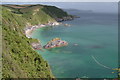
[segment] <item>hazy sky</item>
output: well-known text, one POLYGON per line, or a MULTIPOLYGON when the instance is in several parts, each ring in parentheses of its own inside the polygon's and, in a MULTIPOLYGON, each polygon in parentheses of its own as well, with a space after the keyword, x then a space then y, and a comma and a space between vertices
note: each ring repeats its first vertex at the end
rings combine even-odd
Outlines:
POLYGON ((118 3, 116 2, 36 2, 38 3, 32 2, 33 3, 29 2, 31 3, 26 2, 24 3, 13 3, 16 4, 40 4, 49 5, 56 6, 60 8, 68 9, 72 9, 87 10, 93 10, 94 12, 98 12, 113 13, 117 13, 118 11, 118 3))
POLYGON ((54 5, 60 8, 62 8, 69 9, 69 8, 73 9, 86 10, 92 10, 96 12, 100 12, 113 13, 117 13, 118 9, 118 3, 112 2, 44 2, 42 3, 41 1, 41 4, 54 5))
POLYGON ((2 2, 118 2, 120 0, 2 0, 2 2))

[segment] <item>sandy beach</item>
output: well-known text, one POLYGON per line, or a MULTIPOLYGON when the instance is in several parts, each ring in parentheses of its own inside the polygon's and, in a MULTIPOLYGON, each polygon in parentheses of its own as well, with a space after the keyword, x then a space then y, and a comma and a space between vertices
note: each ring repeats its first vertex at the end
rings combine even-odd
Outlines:
POLYGON ((32 26, 27 26, 25 29, 25 34, 27 38, 31 38, 31 33, 35 30, 39 28, 45 27, 48 26, 56 26, 61 24, 57 22, 50 22, 46 24, 40 24, 32 26))

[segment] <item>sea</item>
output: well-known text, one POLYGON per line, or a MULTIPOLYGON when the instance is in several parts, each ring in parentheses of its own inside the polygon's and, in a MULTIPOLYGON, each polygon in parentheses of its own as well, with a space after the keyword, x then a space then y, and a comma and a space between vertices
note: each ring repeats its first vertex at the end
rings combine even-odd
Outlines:
POLYGON ((75 77, 84 78, 116 78, 117 76, 117 71, 113 69, 118 68, 118 18, 117 14, 113 13, 103 13, 87 11, 73 11, 68 10, 68 11, 70 14, 79 16, 81 18, 74 18, 76 19, 70 21, 66 21, 62 22, 64 24, 62 24, 58 26, 50 26, 42 28, 40 28, 36 30, 32 33, 32 38, 39 39, 43 46, 49 41, 54 38, 60 38, 68 42, 68 45, 63 47, 55 48, 47 50, 48 49, 40 50, 36 50, 49 64, 52 72, 55 77, 58 78, 77 78, 75 77), (68 26, 62 25, 65 24, 70 24, 70 26, 68 26))

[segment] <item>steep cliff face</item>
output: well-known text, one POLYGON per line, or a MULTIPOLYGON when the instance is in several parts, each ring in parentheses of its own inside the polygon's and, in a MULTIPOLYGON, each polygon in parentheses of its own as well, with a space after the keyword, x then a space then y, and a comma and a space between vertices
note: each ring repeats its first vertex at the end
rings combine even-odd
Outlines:
POLYGON ((55 17, 61 17, 68 16, 68 14, 60 9, 55 7, 47 6, 48 7, 41 5, 2 5, 2 38, 3 42, 2 47, 3 50, 2 55, 3 69, 2 67, 3 75, 2 73, 3 78, 52 78, 54 77, 51 72, 48 64, 37 52, 33 50, 30 44, 32 42, 38 41, 35 39, 28 39, 24 34, 24 29, 26 25, 32 25, 39 24, 43 23, 42 24, 46 23, 50 21, 52 22, 56 21, 55 18, 55 17), (58 10, 60 13, 64 13, 60 16, 56 13, 53 13, 54 10, 58 10), (50 13, 54 15, 54 17, 49 14, 48 13, 50 13), (47 12, 45 10, 44 12, 44 8, 46 10, 47 8, 47 12))

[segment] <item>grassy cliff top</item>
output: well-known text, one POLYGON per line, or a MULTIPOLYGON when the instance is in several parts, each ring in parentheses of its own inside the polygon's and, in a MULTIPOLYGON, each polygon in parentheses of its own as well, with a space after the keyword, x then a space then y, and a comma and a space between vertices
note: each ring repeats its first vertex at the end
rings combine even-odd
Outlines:
POLYGON ((58 8, 54 6, 41 5, 39 4, 37 5, 2 5, 5 7, 10 11, 15 14, 23 17, 26 19, 27 19, 27 21, 34 25, 37 24, 45 23, 51 21, 52 22, 56 21, 55 18, 61 18, 69 16, 66 12, 61 9, 58 8))

